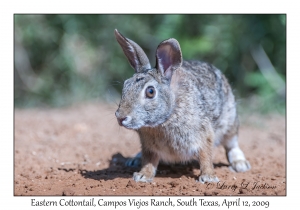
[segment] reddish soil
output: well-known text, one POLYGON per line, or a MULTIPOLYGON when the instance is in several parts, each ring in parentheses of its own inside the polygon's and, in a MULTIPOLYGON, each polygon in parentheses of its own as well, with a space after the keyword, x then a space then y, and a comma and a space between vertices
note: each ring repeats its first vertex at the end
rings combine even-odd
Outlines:
POLYGON ((239 138, 241 148, 250 162, 252 167, 250 171, 243 173, 237 173, 230 171, 223 147, 214 149, 214 164, 216 173, 221 182, 213 185, 197 183, 196 179, 200 172, 198 163, 193 163, 186 165, 160 165, 157 174, 152 183, 135 183, 132 179, 132 174, 140 169, 123 166, 128 157, 134 156, 140 149, 139 139, 135 132, 119 127, 114 115, 115 107, 99 103, 90 103, 59 109, 15 109, 14 168, 14 195, 21 195, 152 195, 286 195, 286 156, 285 117, 276 115, 266 116, 253 115, 241 117, 241 124, 239 138))

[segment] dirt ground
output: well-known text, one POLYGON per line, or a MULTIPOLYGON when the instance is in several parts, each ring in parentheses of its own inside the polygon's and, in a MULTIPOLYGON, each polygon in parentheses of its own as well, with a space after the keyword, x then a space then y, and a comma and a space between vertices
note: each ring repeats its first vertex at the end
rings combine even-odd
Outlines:
POLYGON ((58 109, 15 109, 14 164, 14 195, 96 195, 214 195, 286 195, 286 156, 285 117, 276 115, 266 116, 253 115, 240 117, 241 123, 239 138, 240 145, 252 167, 250 171, 243 173, 235 173, 229 169, 224 149, 219 147, 214 150, 214 167, 220 182, 215 184, 202 184, 195 181, 200 173, 198 162, 185 165, 159 165, 157 174, 152 183, 135 183, 132 179, 132 174, 140 169, 123 166, 125 161, 139 152, 140 148, 139 138, 134 132, 118 126, 114 113, 117 106, 111 106, 100 103, 91 103, 58 109))

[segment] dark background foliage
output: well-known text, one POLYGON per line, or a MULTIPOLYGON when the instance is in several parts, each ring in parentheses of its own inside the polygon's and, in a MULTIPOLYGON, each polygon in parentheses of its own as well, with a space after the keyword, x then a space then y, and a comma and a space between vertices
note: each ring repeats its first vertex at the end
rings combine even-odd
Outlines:
POLYGON ((155 66, 155 54, 156 48, 160 42, 171 37, 175 38, 180 42, 184 60, 201 60, 211 63, 221 70, 226 75, 232 86, 241 108, 250 111, 268 112, 273 111, 285 113, 286 89, 286 15, 282 14, 254 15, 159 15, 30 15, 15 14, 14 19, 15 48, 14 63, 14 99, 16 107, 51 106, 63 106, 88 100, 111 100, 118 101, 123 82, 127 78, 131 76, 133 72, 114 36, 114 29, 117 28, 122 34, 138 43, 144 50, 148 56, 152 65, 155 66))

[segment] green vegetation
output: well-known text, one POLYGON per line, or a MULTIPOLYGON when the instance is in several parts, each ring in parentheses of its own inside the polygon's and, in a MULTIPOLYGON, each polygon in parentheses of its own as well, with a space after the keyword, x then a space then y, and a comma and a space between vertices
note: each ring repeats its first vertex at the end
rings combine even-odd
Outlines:
POLYGON ((114 29, 117 28, 122 34, 138 43, 145 51, 149 57, 151 64, 155 66, 155 53, 157 45, 162 41, 171 37, 176 38, 181 45, 184 60, 196 59, 211 63, 221 70, 228 78, 234 90, 240 105, 244 110, 267 112, 273 111, 285 113, 286 49, 286 15, 281 15, 14 15, 15 40, 14 85, 14 98, 16 107, 48 106, 62 106, 87 100, 114 98, 120 93, 124 80, 134 74, 114 36, 114 29))

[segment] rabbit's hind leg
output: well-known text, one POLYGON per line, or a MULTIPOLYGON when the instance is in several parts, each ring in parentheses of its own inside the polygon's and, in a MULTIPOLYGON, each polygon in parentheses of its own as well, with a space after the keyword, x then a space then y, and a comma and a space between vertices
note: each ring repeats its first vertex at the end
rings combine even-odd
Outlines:
POLYGON ((228 161, 230 164, 230 168, 235 171, 238 172, 244 172, 250 170, 251 167, 249 162, 247 161, 243 152, 239 147, 238 142, 238 137, 239 136, 235 135, 233 137, 224 142, 224 146, 225 148, 228 161))

